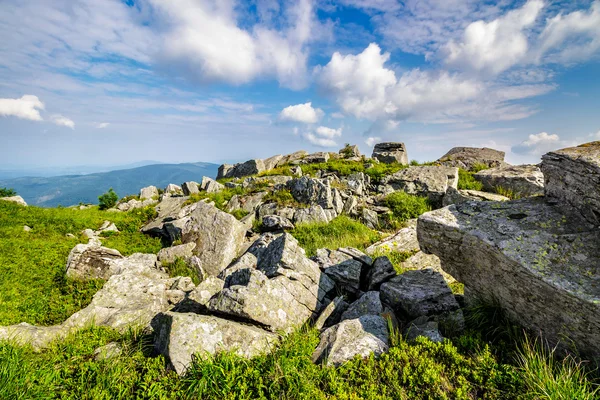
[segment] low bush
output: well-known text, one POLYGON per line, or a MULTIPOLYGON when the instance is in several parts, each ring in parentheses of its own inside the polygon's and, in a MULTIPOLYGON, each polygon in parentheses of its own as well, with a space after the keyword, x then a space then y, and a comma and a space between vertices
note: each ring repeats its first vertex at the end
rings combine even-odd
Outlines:
POLYGON ((0 187, 0 197, 9 197, 16 196, 17 194, 17 193, 14 189, 2 187, 1 189, 0 187))
POLYGON ((382 203, 382 204, 391 209, 392 214, 387 223, 394 228, 400 228, 402 224, 410 219, 416 218, 422 214, 433 210, 429 201, 426 197, 424 197, 408 194, 402 191, 397 191, 386 196, 382 203))
POLYGON ((118 199, 118 195, 116 194, 112 188, 110 188, 109 191, 103 194, 98 197, 99 203, 99 209, 101 210, 105 210, 114 207, 117 203, 118 199))
POLYGON ((474 173, 461 169, 459 169, 459 176, 457 188, 461 190, 474 190, 483 191, 483 184, 474 178, 474 173))

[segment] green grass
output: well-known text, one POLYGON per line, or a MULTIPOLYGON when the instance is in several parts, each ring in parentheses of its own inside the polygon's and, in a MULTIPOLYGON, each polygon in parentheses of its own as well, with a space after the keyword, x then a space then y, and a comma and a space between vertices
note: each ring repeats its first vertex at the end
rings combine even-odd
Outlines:
POLYGON ((408 194, 400 191, 389 194, 381 203, 392 210, 392 213, 384 223, 391 229, 400 229, 404 223, 410 219, 416 218, 421 215, 432 210, 432 207, 428 199, 425 197, 408 194))
POLYGON ((192 268, 182 258, 178 258, 172 263, 167 263, 163 262, 161 267, 165 268, 170 277, 190 277, 195 285, 198 285, 201 281, 200 276, 198 276, 198 272, 192 268))
POLYGON ((297 225, 295 229, 290 232, 299 242, 301 246, 305 249, 309 257, 315 255, 317 249, 322 248, 336 249, 342 247, 354 247, 363 250, 370 245, 381 239, 380 235, 363 224, 346 216, 339 216, 328 223, 322 222, 301 224, 297 225))
POLYGON ((508 198, 512 200, 516 200, 521 198, 522 197, 521 193, 513 191, 512 189, 505 188, 501 186, 495 186, 494 191, 498 194, 508 198))
POLYGON ((102 242, 105 246, 115 248, 125 255, 137 252, 156 253, 161 247, 160 241, 141 234, 138 229, 154 211, 150 209, 141 209, 126 213, 118 213, 99 211, 96 207, 84 210, 61 208, 48 209, 33 207, 22 207, 13 203, 0 201, 0 326, 26 322, 33 324, 48 325, 60 323, 73 313, 90 303, 92 295, 103 285, 101 281, 80 282, 66 279, 64 273, 68 254, 76 244, 86 242, 78 233, 85 228, 98 229, 105 219, 115 223, 121 232, 110 236, 102 242), (32 232, 23 232, 23 225, 31 226, 32 232), (72 239, 66 237, 67 232, 73 234, 77 237, 72 239))
POLYGON ((458 189, 461 190, 472 190, 483 191, 483 184, 474 178, 474 173, 459 168, 459 172, 458 189))
POLYGON ((297 201, 294 198, 291 192, 287 189, 281 189, 283 190, 273 191, 269 192, 263 199, 263 203, 275 203, 283 207, 293 207, 297 208, 306 207, 302 205, 297 201))

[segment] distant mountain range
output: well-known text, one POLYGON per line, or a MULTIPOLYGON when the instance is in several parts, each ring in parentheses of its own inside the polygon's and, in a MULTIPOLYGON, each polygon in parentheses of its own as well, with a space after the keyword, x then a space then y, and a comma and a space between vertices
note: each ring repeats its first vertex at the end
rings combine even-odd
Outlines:
POLYGON ((51 177, 67 175, 80 175, 105 172, 135 168, 149 165, 162 164, 162 162, 150 160, 145 160, 132 163, 119 165, 84 165, 60 167, 35 167, 23 168, 22 166, 10 165, 6 165, 0 166, 0 180, 13 179, 23 177, 51 177))
POLYGON ((120 197, 132 194, 138 194, 140 188, 151 185, 163 188, 170 183, 180 184, 187 181, 200 181, 203 176, 215 178, 219 166, 215 164, 199 162, 197 163, 169 164, 157 164, 127 169, 81 175, 69 175, 49 177, 24 177, 0 180, 0 187, 12 188, 31 205, 46 207, 65 206, 75 205, 81 203, 97 203, 100 195, 112 187, 120 197))

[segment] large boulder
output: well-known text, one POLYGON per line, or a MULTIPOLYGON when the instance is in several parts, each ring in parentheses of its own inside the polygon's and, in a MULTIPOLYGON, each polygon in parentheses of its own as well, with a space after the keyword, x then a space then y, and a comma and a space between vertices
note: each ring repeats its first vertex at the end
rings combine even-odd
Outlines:
POLYGON ((158 259, 161 263, 174 263, 178 259, 187 259, 193 256, 193 251, 197 244, 192 242, 184 244, 170 247, 163 248, 159 251, 157 255, 158 259))
POLYGON ((389 338, 388 323, 383 317, 374 315, 366 315, 356 319, 345 320, 329 328, 322 333, 320 343, 313 353, 312 358, 315 363, 324 363, 328 365, 339 365, 354 358, 356 356, 367 357, 373 354, 377 356, 389 351, 389 338))
POLYGON ((325 209, 333 208, 333 195, 329 181, 319 179, 311 178, 307 176, 303 176, 303 177, 291 180, 286 184, 295 200, 301 203, 318 205, 325 209))
POLYGON ((370 291, 363 294, 360 298, 353 302, 341 316, 341 320, 355 319, 367 315, 381 315, 383 312, 383 306, 380 299, 380 293, 377 291, 370 291))
POLYGON ((551 152, 543 156, 542 169, 546 182, 545 192, 546 196, 560 203, 572 206, 581 212, 588 221, 596 225, 600 225, 600 140, 578 146, 551 152))
POLYGON ((399 143, 389 142, 387 143, 379 143, 375 145, 372 155, 372 158, 379 160, 380 162, 389 164, 394 163, 399 163, 407 166, 409 162, 407 152, 404 143, 399 143))
POLYGON ((83 280, 96 279, 107 279, 116 273, 120 273, 118 265, 112 261, 118 260, 123 258, 120 252, 116 250, 100 246, 96 241, 92 240, 87 244, 78 244, 72 249, 67 259, 66 272, 66 276, 73 279, 83 280))
POLYGON ((141 228, 141 232, 154 236, 160 236, 172 242, 180 237, 173 237, 165 228, 165 224, 176 220, 182 217, 182 212, 183 210, 185 215, 184 204, 187 201, 188 197, 171 197, 167 196, 162 198, 162 200, 155 208, 158 216, 141 228))
POLYGON ((227 211, 230 212, 237 210, 242 210, 251 213, 255 211, 263 202, 264 197, 267 195, 267 192, 259 192, 257 193, 250 194, 243 196, 239 195, 235 195, 231 198, 227 204, 227 211))
POLYGON ((149 187, 145 187, 140 190, 140 200, 152 200, 156 198, 157 199, 159 195, 158 187, 154 186, 147 186, 149 187))
POLYGON ((200 184, 196 182, 192 181, 188 181, 190 182, 184 182, 181 186, 183 191, 183 195, 188 196, 199 193, 200 189, 200 184))
POLYGON ((417 166, 404 169, 383 178, 379 187, 379 192, 386 194, 392 193, 399 190, 410 194, 424 196, 428 197, 432 204, 436 207, 442 207, 443 198, 449 188, 457 188, 458 180, 458 168, 453 167, 433 166, 417 166))
POLYGON ((329 222, 330 219, 323 208, 319 205, 313 205, 307 208, 300 208, 295 211, 293 221, 297 224, 307 223, 324 222, 329 222))
POLYGON ((454 188, 449 188, 445 195, 443 199, 443 207, 453 204, 463 203, 469 201, 506 201, 510 200, 509 198, 498 194, 474 190, 458 190, 454 188))
POLYGON ((459 147, 454 147, 437 161, 443 165, 448 166, 461 168, 466 170, 470 170, 479 165, 484 165, 488 168, 492 168, 504 165, 505 152, 500 151, 489 148, 459 147))
POLYGON ((415 252, 419 250, 419 246, 416 229, 417 223, 417 219, 411 219, 406 222, 404 227, 400 229, 394 234, 370 246, 365 251, 366 253, 371 255, 380 252, 415 252))
POLYGON ((13 202, 23 206, 27 206, 27 204, 23 198, 21 196, 17 195, 16 196, 4 197, 0 197, 0 200, 4 201, 13 202))
POLYGON ((217 180, 225 178, 236 178, 248 176, 260 173, 266 170, 263 160, 259 159, 253 159, 247 161, 243 163, 239 163, 232 166, 227 164, 221 165, 218 171, 217 180))
POLYGON ((278 343, 279 337, 275 334, 253 326, 212 316, 189 313, 165 312, 157 315, 151 323, 155 332, 154 345, 158 353, 164 355, 170 364, 179 375, 183 375, 191 364, 194 356, 201 358, 213 355, 223 351, 231 351, 242 357, 250 358, 260 354, 269 352, 278 343))
POLYGON ((224 190, 225 186, 211 178, 207 177, 203 177, 201 182, 199 186, 200 188, 208 193, 216 193, 220 192, 224 190))
POLYGON ((515 196, 524 197, 539 195, 544 194, 544 176, 540 168, 536 165, 519 165, 515 166, 508 165, 481 171, 475 174, 474 178, 482 183, 485 190, 490 191, 495 191, 501 188, 505 190, 512 191, 515 196))
POLYGON ((471 295, 484 301, 501 306, 510 318, 533 331, 541 334, 552 343, 574 344, 582 354, 600 357, 600 342, 598 338, 600 327, 600 231, 575 210, 546 203, 543 198, 530 198, 500 203, 490 202, 466 203, 452 206, 422 215, 418 221, 418 238, 423 251, 437 255, 441 260, 443 268, 463 284, 471 295))

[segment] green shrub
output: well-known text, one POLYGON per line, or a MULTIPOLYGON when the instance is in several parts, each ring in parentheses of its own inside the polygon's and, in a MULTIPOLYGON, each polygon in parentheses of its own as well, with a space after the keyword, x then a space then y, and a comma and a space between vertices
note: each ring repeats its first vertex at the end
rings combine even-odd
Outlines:
POLYGON ((103 194, 98 197, 99 203, 99 209, 101 210, 105 210, 114 207, 117 203, 118 199, 118 195, 116 194, 112 188, 110 188, 109 191, 103 194))
POLYGON ((474 173, 464 170, 459 168, 459 172, 458 189, 463 190, 474 190, 483 191, 483 184, 474 178, 474 173))
POLYGON ((231 213, 236 219, 240 220, 246 216, 250 214, 248 211, 242 209, 238 209, 231 212, 231 213))
POLYGON ((403 223, 410 219, 416 218, 422 214, 431 211, 432 208, 428 199, 424 197, 408 194, 402 191, 397 191, 386 196, 382 203, 392 211, 392 216, 389 222, 393 223, 398 227, 403 223))
POLYGON ((162 265, 167 271, 170 277, 176 277, 180 276, 185 277, 190 277, 196 286, 201 282, 201 278, 196 270, 190 267, 183 258, 178 258, 172 263, 163 263, 162 265))
POLYGON ((1 189, 0 187, 0 197, 9 197, 16 196, 17 194, 17 193, 14 189, 2 187, 1 189))
POLYGON ((488 169, 490 169, 491 168, 487 165, 483 163, 474 163, 472 167, 470 168, 470 172, 475 173, 488 169))
POLYGON ((318 171, 333 172, 337 173, 340 176, 347 176, 359 172, 365 172, 364 162, 351 161, 347 160, 339 159, 329 160, 327 163, 318 163, 301 165, 301 168, 304 175, 315 175, 318 171))
POLYGON ((363 250, 370 245, 381 239, 381 236, 376 232, 370 229, 363 224, 346 216, 339 216, 331 221, 330 223, 322 222, 301 224, 297 225, 295 229, 290 232, 299 242, 302 247, 306 250, 308 256, 316 255, 316 249, 323 248, 336 249, 340 247, 354 247, 363 250))
POLYGON ((512 200, 520 199, 522 197, 521 193, 513 191, 512 189, 505 188, 501 186, 495 186, 494 191, 498 194, 504 196, 512 200))
POLYGON ((281 206, 286 207, 303 207, 298 201, 296 201, 291 193, 288 189, 281 189, 283 190, 273 191, 269 192, 263 199, 264 203, 269 203, 273 202, 281 206))
POLYGON ((292 176, 291 170, 291 166, 287 165, 285 165, 270 170, 264 171, 258 174, 257 176, 259 177, 278 176, 276 175, 292 176))

